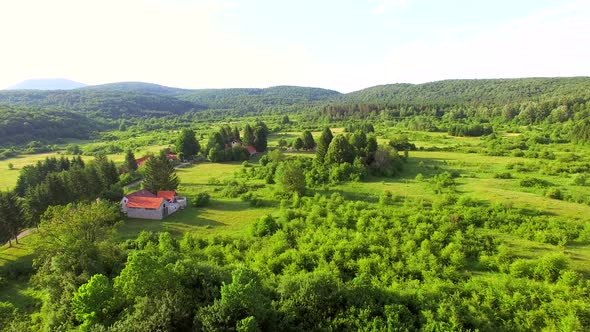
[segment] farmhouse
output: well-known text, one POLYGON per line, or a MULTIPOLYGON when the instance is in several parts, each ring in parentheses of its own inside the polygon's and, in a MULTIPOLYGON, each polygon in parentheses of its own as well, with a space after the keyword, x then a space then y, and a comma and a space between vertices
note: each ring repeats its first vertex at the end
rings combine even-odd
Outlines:
POLYGON ((244 146, 245 149, 247 150, 250 156, 251 157, 256 154, 258 153, 255 147, 251 145, 245 146, 243 145, 242 141, 238 139, 233 139, 230 144, 226 144, 226 149, 227 149, 240 146, 244 146))
POLYGON ((147 190, 143 189, 127 195, 121 201, 121 210, 131 218, 146 219, 161 220, 167 216, 176 212, 186 207, 186 197, 177 196, 176 191, 159 191, 156 195, 147 190))

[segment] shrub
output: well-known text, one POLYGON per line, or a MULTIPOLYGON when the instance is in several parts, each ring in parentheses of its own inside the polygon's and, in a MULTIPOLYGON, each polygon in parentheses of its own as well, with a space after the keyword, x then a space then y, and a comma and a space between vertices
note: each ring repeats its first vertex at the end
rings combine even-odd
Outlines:
POLYGON ((494 178, 499 179, 511 179, 513 178, 511 173, 509 172, 503 172, 501 173, 496 173, 494 176, 494 178))
POLYGON ((564 256, 560 254, 553 254, 551 255, 547 255, 541 258, 538 262, 534 270, 534 275, 536 279, 554 282, 557 280, 563 270, 565 270, 567 266, 567 262, 564 256))
POLYGON ((563 200, 563 194, 560 189, 556 188, 553 188, 546 191, 545 196, 554 199, 563 200))
POLYGON ((192 200, 193 206, 198 207, 202 207, 207 206, 210 202, 210 196, 208 192, 199 192, 192 200))
POLYGON ((260 237, 274 234, 278 229, 278 225, 270 215, 265 215, 267 216, 260 217, 252 226, 251 230, 253 235, 257 237, 260 237))
POLYGON ((226 184, 222 191, 222 195, 225 197, 231 198, 235 198, 248 191, 248 189, 244 183, 233 180, 226 182, 226 184))
POLYGON ((532 277, 533 267, 534 269, 534 264, 524 259, 516 259, 510 266, 510 275, 514 277, 521 278, 525 277, 529 278, 532 277))
POLYGON ((520 180, 520 186, 525 187, 546 187, 550 184, 546 181, 541 179, 529 177, 520 180))
POLYGON ((585 186, 587 182, 587 176, 583 174, 579 174, 575 176, 573 180, 573 184, 579 186, 585 186))

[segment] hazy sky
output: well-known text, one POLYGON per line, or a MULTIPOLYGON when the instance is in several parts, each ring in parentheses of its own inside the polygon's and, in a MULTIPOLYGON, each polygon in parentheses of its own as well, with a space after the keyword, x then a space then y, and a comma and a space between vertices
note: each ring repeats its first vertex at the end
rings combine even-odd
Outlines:
POLYGON ((479 78, 553 76, 590 76, 590 0, 458 0, 454 1, 426 0, 342 0, 336 1, 218 0, 0 0, 0 89, 25 79, 63 77, 91 84, 125 81, 142 81, 187 88, 260 87, 279 85, 317 86, 346 92, 380 84, 403 82, 417 83, 452 78, 479 78))

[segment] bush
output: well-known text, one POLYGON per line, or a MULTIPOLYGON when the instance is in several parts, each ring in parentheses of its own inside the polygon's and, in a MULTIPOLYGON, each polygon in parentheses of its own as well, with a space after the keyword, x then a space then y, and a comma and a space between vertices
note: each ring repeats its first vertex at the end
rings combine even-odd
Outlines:
POLYGON ((573 184, 579 186, 585 186, 587 182, 587 176, 583 174, 579 174, 575 176, 573 180, 573 184))
POLYGON ((545 187, 549 186, 549 182, 546 181, 541 179, 529 177, 520 180, 520 186, 525 187, 545 187))
POLYGON ((203 207, 209 205, 210 201, 210 196, 208 192, 199 192, 192 200, 192 202, 193 206, 198 207, 203 207))
POLYGON ((226 182, 226 184, 222 191, 222 195, 225 197, 232 198, 236 198, 240 196, 241 194, 245 193, 249 190, 248 189, 244 183, 235 181, 236 180, 233 180, 226 182))
POLYGON ((553 188, 546 191, 545 196, 554 199, 563 200, 563 194, 560 189, 556 188, 553 188))
POLYGON ((511 179, 513 178, 510 172, 505 172, 501 173, 496 173, 494 176, 494 178, 499 179, 511 179))
POLYGON ((251 230, 253 235, 257 237, 260 237, 274 234, 279 228, 277 224, 274 220, 269 214, 258 219, 252 226, 251 230))
POLYGON ((538 262, 534 270, 534 275, 536 279, 554 282, 557 280, 563 270, 567 269, 567 262, 564 256, 560 254, 553 254, 542 257, 538 262))

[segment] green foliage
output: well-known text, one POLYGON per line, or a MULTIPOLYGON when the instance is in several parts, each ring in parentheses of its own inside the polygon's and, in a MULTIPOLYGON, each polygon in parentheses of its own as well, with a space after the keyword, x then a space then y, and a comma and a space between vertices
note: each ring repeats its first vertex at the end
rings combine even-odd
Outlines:
POLYGON ((306 130, 302 132, 302 143, 303 143, 302 147, 306 150, 311 150, 315 148, 316 144, 314 139, 310 131, 306 130))
POLYGON ((300 166, 293 162, 283 162, 277 167, 275 178, 276 178, 276 182, 285 193, 297 193, 302 197, 305 193, 306 187, 305 176, 300 166))
POLYGON ((13 238, 18 245, 17 235, 25 228, 27 221, 22 203, 18 198, 14 192, 4 192, 0 191, 0 243, 4 243, 8 242, 11 247, 13 238))
POLYGON ((389 145, 398 151, 412 151, 416 150, 416 145, 410 142, 408 137, 404 135, 396 135, 389 140, 389 145))
POLYGON ((124 164, 128 172, 133 172, 137 170, 138 168, 137 162, 134 153, 130 150, 128 150, 125 156, 125 164, 124 164))
POLYGON ((208 192, 199 192, 192 198, 192 202, 193 206, 198 207, 204 207, 208 205, 209 205, 210 200, 210 196, 208 192))
POLYGON ((267 142, 269 130, 264 122, 258 122, 254 128, 254 139, 252 144, 256 149, 257 152, 262 152, 266 151, 267 146, 267 142))
POLYGON ((328 148, 333 138, 333 135, 329 127, 325 127, 323 131, 317 144, 316 157, 317 160, 321 163, 323 162, 328 150, 328 148))
POLYGON ((293 143, 293 148, 296 148, 294 149, 299 150, 303 148, 304 147, 304 143, 302 139, 299 137, 297 137, 293 143))
POLYGON ((96 324, 100 324, 104 326, 109 326, 113 321, 113 309, 114 304, 112 299, 114 294, 112 285, 110 281, 106 276, 99 274, 94 274, 86 284, 81 285, 73 296, 71 303, 72 307, 72 312, 75 316, 77 321, 82 322, 81 329, 88 329, 96 324))
MULTIPOLYGON (((115 226, 120 216, 116 206, 104 203, 96 203, 84 204, 80 203, 59 207, 50 207, 44 215, 38 231, 35 246, 38 251, 38 258, 34 261, 38 271, 34 277, 39 286, 43 288, 46 294, 42 310, 46 316, 47 329, 71 326, 73 316, 71 302, 75 292, 83 284, 93 275, 118 273, 120 267, 121 253, 113 242, 115 226)), ((94 319, 89 316, 89 320, 94 319)))
POLYGON ((331 142, 328 148, 325 158, 325 163, 330 164, 352 163, 354 160, 354 149, 347 139, 344 135, 337 135, 331 142))
POLYGON ((145 165, 143 187, 149 191, 155 193, 162 190, 173 190, 177 189, 179 182, 174 166, 165 156, 151 157, 146 160, 144 164, 145 165))
POLYGON ((369 166, 371 171, 375 174, 389 177, 394 176, 400 172, 402 168, 402 162, 396 150, 390 146, 379 146, 376 151, 374 155, 372 163, 369 166))
POLYGON ((197 139, 194 131, 189 129, 182 129, 175 143, 176 151, 179 156, 180 160, 192 160, 200 151, 200 145, 197 139))
POLYGON ((261 237, 274 234, 279 228, 279 227, 275 221, 270 215, 266 215, 256 220, 256 221, 252 226, 251 232, 253 236, 261 237))
POLYGON ((531 177, 528 177, 521 179, 519 183, 521 187, 537 187, 541 188, 546 187, 550 185, 550 183, 544 180, 536 178, 531 177))
POLYGON ((509 172, 500 172, 502 173, 498 173, 494 174, 494 178, 499 179, 511 179, 513 178, 511 173, 509 172))

